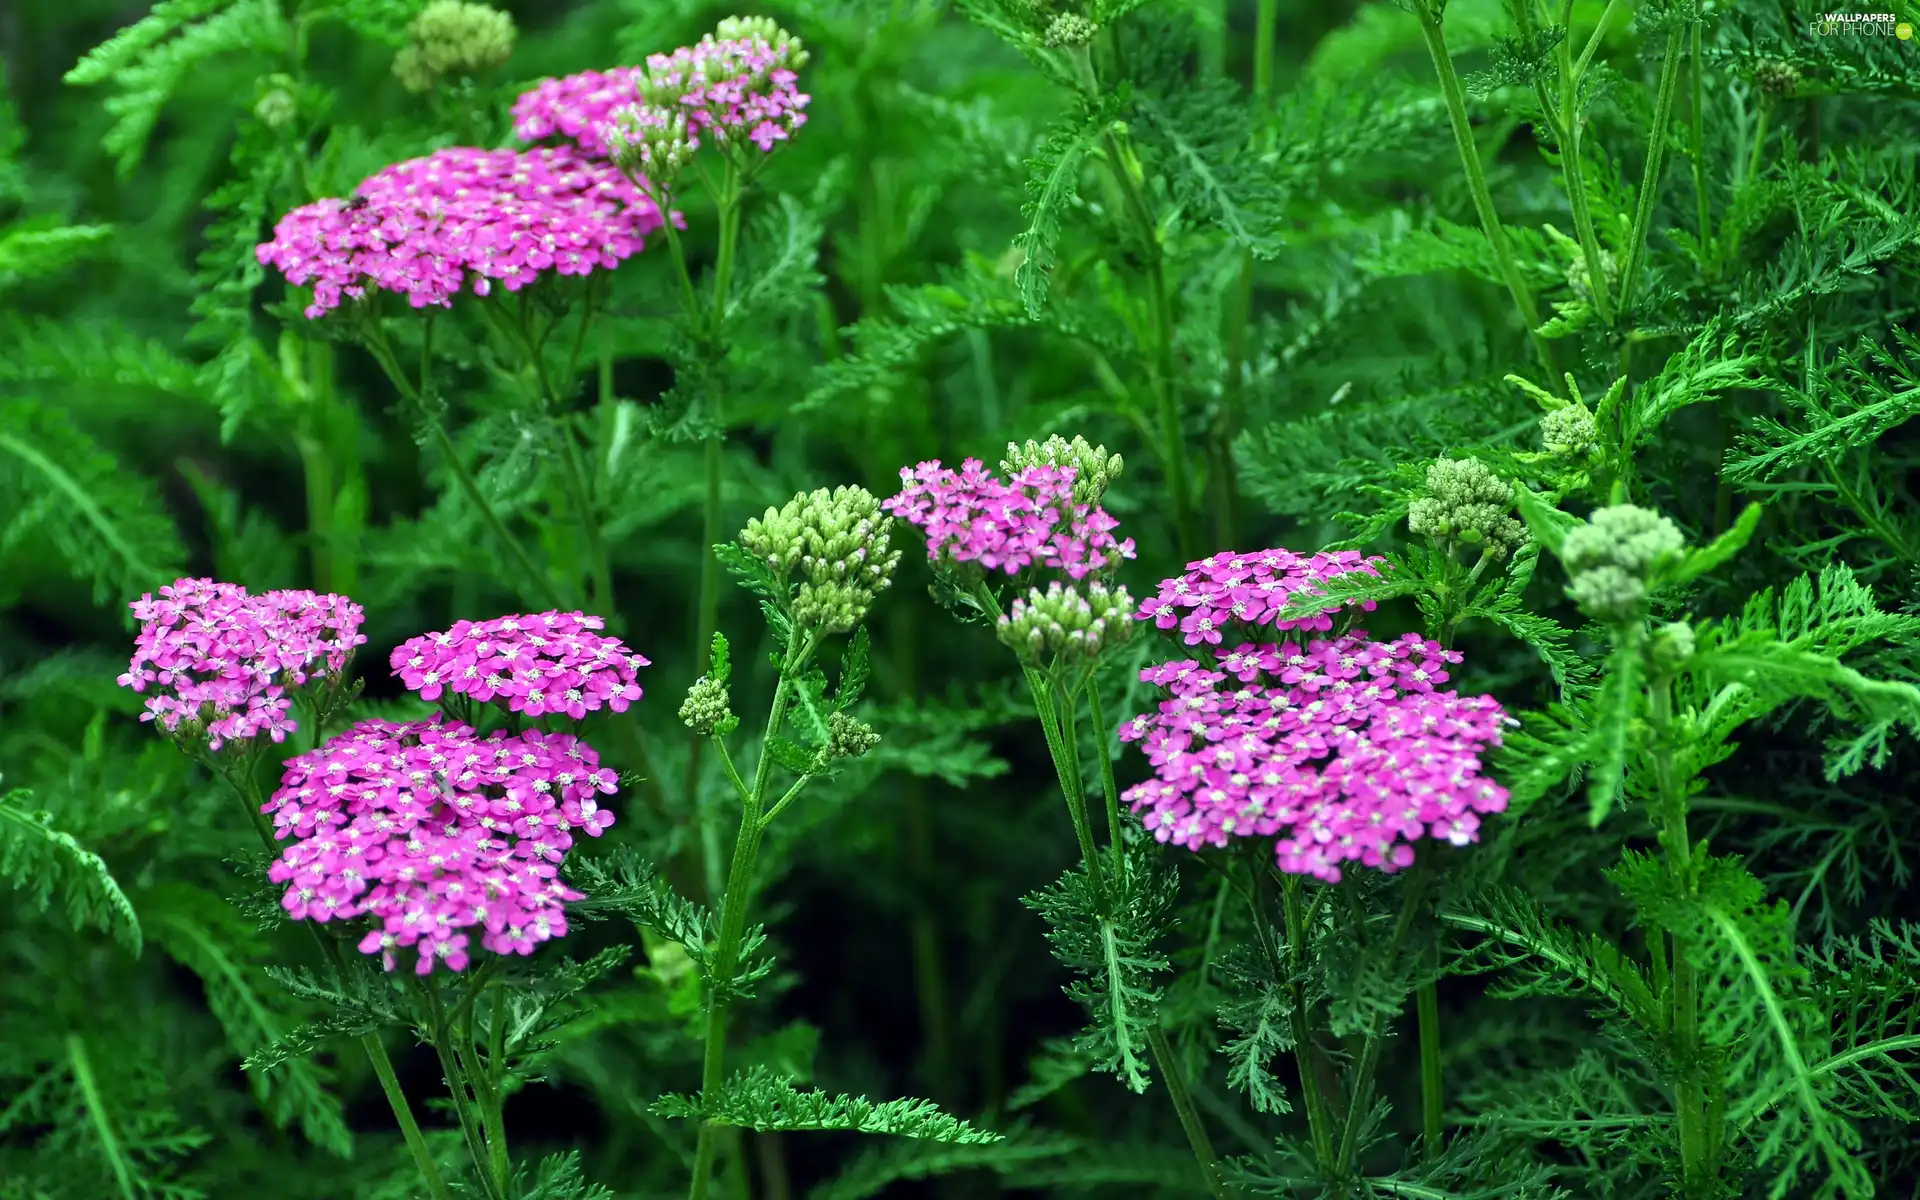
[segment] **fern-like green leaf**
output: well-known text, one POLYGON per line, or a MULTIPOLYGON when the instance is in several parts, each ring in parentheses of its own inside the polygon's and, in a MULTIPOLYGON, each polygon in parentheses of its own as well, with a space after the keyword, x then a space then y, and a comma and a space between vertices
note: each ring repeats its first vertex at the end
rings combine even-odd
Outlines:
POLYGON ((760 1066, 731 1078, 713 1097, 665 1095, 649 1107, 654 1115, 748 1128, 760 1132, 787 1131, 846 1131, 887 1135, 963 1145, 985 1145, 1003 1140, 1000 1133, 978 1129, 925 1100, 870 1101, 864 1098, 795 1088, 791 1081, 760 1066))
POLYGON ((1029 174, 1022 214, 1027 226, 1013 241, 1023 256, 1015 274, 1015 282, 1028 317, 1037 320, 1047 307, 1051 273, 1055 264, 1065 211, 1076 201, 1083 162, 1115 118, 1106 105, 1077 111, 1058 122, 1028 164, 1029 174))
POLYGON ((130 952, 138 955, 143 949, 143 929, 134 907, 101 858, 54 825, 50 814, 28 808, 32 793, 16 790, 0 795, 0 875, 24 892, 31 903, 44 912, 58 895, 70 923, 76 928, 91 925, 109 934, 130 952))

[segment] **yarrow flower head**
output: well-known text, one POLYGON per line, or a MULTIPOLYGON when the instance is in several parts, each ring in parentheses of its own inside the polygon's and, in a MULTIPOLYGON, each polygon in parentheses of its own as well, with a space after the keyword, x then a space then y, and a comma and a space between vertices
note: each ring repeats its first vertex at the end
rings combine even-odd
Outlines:
POLYGON ((1475 459, 1455 460, 1441 458, 1429 466, 1426 477, 1426 494, 1410 506, 1408 523, 1411 533, 1437 541, 1479 546, 1495 561, 1502 560, 1527 537, 1524 525, 1509 514, 1514 500, 1511 486, 1493 474, 1485 464, 1475 459))
POLYGON ((1078 467, 1039 462, 1019 468, 1004 481, 985 469, 980 459, 966 459, 958 472, 934 460, 901 470, 903 489, 884 504, 887 511, 924 531, 930 562, 946 566, 972 564, 987 572, 1000 571, 1011 576, 1033 567, 1061 571, 1074 581, 1113 569, 1136 554, 1133 539, 1115 540, 1118 521, 1097 505, 1075 499, 1078 467))
POLYGON ((481 946, 497 954, 530 954, 536 945, 568 932, 563 903, 584 898, 560 880, 559 869, 577 831, 597 837, 614 819, 597 800, 616 791, 617 779, 578 738, 534 730, 485 734, 436 718, 421 723, 362 722, 287 763, 281 785, 263 806, 281 839, 293 841, 269 869, 269 879, 286 886, 282 904, 291 917, 322 922, 370 917, 374 924, 359 945, 394 970, 397 950, 417 950, 416 973, 429 974, 437 963, 458 972, 470 963, 469 931, 478 931, 481 946))
POLYGON ((725 683, 709 675, 702 675, 691 686, 678 714, 683 724, 700 736, 724 735, 738 726, 738 718, 731 712, 729 690, 725 683))
POLYGON ((288 690, 314 684, 339 687, 354 649, 367 641, 360 631, 365 616, 360 606, 338 595, 289 590, 252 595, 238 585, 196 578, 177 580, 129 605, 141 625, 128 671, 117 678, 120 685, 149 695, 142 719, 217 753, 228 742, 249 741, 264 732, 277 744, 295 727, 288 690))
POLYGON ((1643 619, 1653 577, 1660 569, 1674 561, 1686 547, 1684 537, 1672 521, 1657 513, 1634 505, 1619 505, 1594 510, 1587 522, 1567 532, 1560 554, 1571 580, 1568 594, 1589 617, 1606 624, 1617 625, 1643 619))
POLYGON ((407 43, 395 58, 393 73, 410 92, 423 93, 432 89, 443 77, 476 75, 504 64, 512 54, 517 34, 511 15, 485 5, 464 0, 431 0, 407 27, 407 43))
POLYGON ((642 67, 615 67, 604 72, 591 70, 560 78, 547 78, 517 98, 511 111, 515 135, 525 142, 537 142, 556 135, 572 142, 582 153, 599 158, 610 158, 614 149, 608 138, 616 112, 633 105, 637 83, 645 75, 642 67))
POLYGON ((1091 445, 1078 434, 1070 441, 1053 434, 1044 442, 1029 440, 1023 444, 1010 443, 1000 465, 1001 473, 1011 478, 1029 467, 1041 465, 1074 469, 1073 497, 1076 504, 1098 505, 1109 487, 1119 478, 1124 468, 1124 461, 1119 454, 1109 454, 1104 446, 1091 445))
POLYGON ((809 57, 801 42, 769 18, 729 17, 693 46, 650 56, 636 86, 644 107, 685 115, 690 144, 697 147, 703 137, 725 146, 749 142, 767 153, 805 123, 810 96, 798 90, 798 73, 809 57))
POLYGON ((997 637, 1025 662, 1037 666, 1090 664, 1104 652, 1127 642, 1135 629, 1131 618, 1134 601, 1124 587, 1091 580, 1070 587, 1055 579, 1044 591, 1036 587, 1016 599, 998 622, 997 637))
POLYGON ((1484 751, 1500 744, 1505 715, 1492 697, 1465 697, 1439 687, 1462 657, 1412 633, 1383 644, 1358 631, 1336 639, 1239 645, 1209 666, 1189 659, 1142 670, 1140 679, 1167 689, 1168 699, 1120 728, 1122 742, 1139 742, 1155 769, 1155 777, 1127 790, 1125 797, 1157 840, 1195 849, 1226 846, 1232 837, 1273 838, 1280 869, 1337 882, 1345 864, 1357 863, 1391 873, 1413 862, 1412 842, 1428 837, 1463 845, 1477 840, 1481 816, 1505 809, 1509 793, 1480 774, 1484 751))
POLYGON ((836 761, 857 759, 866 755, 879 745, 881 738, 871 726, 844 712, 836 711, 828 714, 826 742, 816 752, 812 769, 817 773, 825 773, 836 761))
POLYGON ((766 564, 779 580, 798 573, 800 580, 793 596, 792 615, 796 625, 830 634, 850 631, 863 619, 878 593, 889 587, 901 553, 890 544, 893 519, 882 514, 880 501, 862 487, 847 486, 798 494, 781 509, 768 508, 762 517, 751 520, 739 536, 739 545, 748 554, 766 564))
POLYGON ((512 712, 531 717, 557 713, 577 720, 602 707, 620 713, 642 697, 636 670, 652 664, 618 639, 602 635, 603 619, 578 612, 549 611, 530 615, 511 615, 485 621, 459 621, 449 630, 410 639, 392 651, 391 667, 409 689, 431 702, 450 692, 481 703, 501 699, 512 712))
POLYGON ((255 248, 260 263, 277 268, 291 285, 314 288, 306 316, 316 318, 375 289, 405 296, 412 307, 447 306, 469 281, 474 294, 487 296, 496 282, 515 292, 548 273, 579 275, 613 267, 644 248, 646 235, 662 227, 661 213, 640 187, 611 164, 563 147, 518 152, 455 147, 387 167, 362 183, 351 200, 327 198, 294 209, 281 218, 270 241, 255 248))
MULTIPOLYGON (((1327 552, 1305 556, 1283 548, 1251 552, 1227 551, 1189 564, 1186 573, 1162 581, 1157 595, 1143 602, 1135 615, 1135 620, 1153 619, 1159 630, 1179 629, 1186 644, 1219 646, 1236 625, 1247 631, 1268 626, 1276 630, 1326 631, 1332 628, 1331 615, 1341 607, 1335 603, 1314 614, 1281 620, 1278 616, 1298 596, 1311 596, 1329 579, 1355 572, 1378 574, 1379 557, 1370 558, 1356 551, 1327 552)), ((1376 605, 1371 600, 1360 603, 1362 610, 1371 611, 1376 605)))

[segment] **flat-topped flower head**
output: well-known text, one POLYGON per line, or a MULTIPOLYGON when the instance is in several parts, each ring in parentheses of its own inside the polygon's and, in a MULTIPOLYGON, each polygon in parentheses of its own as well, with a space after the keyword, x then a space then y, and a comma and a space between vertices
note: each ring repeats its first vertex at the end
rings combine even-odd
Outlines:
POLYGON ((1505 809, 1509 793, 1480 774, 1484 753, 1499 744, 1506 714, 1491 697, 1465 697, 1439 687, 1462 657, 1412 633, 1382 644, 1359 632, 1335 639, 1238 645, 1211 667, 1188 659, 1145 669, 1139 678, 1166 689, 1167 700, 1121 727, 1120 740, 1140 743, 1156 774, 1123 795, 1157 839, 1194 849, 1225 846, 1234 837, 1272 838, 1281 870, 1337 882, 1345 865, 1357 863, 1391 873, 1413 862, 1413 842, 1426 837, 1463 845, 1477 840, 1481 817, 1505 809))
POLYGON ((117 682, 140 694, 150 692, 142 719, 218 753, 229 741, 247 741, 263 733, 280 743, 295 726, 288 689, 326 681, 338 682, 345 674, 352 651, 367 640, 360 632, 364 617, 362 607, 339 595, 287 590, 253 596, 237 585, 198 578, 177 580, 129 605, 141 624, 130 666, 117 682))
POLYGON ((602 635, 602 617, 554 610, 530 615, 515 614, 481 622, 461 621, 448 630, 412 638, 393 651, 390 661, 394 673, 425 700, 435 701, 448 692, 480 702, 501 701, 510 711, 530 717, 557 714, 577 720, 602 707, 620 713, 643 695, 637 681, 637 669, 652 664, 618 639, 602 635))
POLYGON ((1671 520, 1653 511, 1633 505, 1617 505, 1595 510, 1586 521, 1567 532, 1560 554, 1571 580, 1567 593, 1588 616, 1612 626, 1643 619, 1654 576, 1679 558, 1685 548, 1685 537, 1671 520))
POLYGON ((285 887, 282 905, 293 918, 323 922, 370 918, 374 924, 359 945, 393 970, 398 950, 415 949, 417 974, 429 974, 436 965, 462 971, 470 961, 469 931, 478 932, 481 947, 498 954, 529 954, 537 944, 568 932, 563 904, 583 897, 562 883, 558 871, 577 831, 597 837, 614 819, 598 800, 618 788, 614 773, 601 766, 591 747, 571 736, 530 730, 515 736, 500 730, 488 735, 437 719, 421 722, 363 721, 287 764, 281 785, 263 806, 281 839, 292 841, 269 870, 269 878, 285 887))
POLYGON ((744 551, 767 565, 779 580, 798 574, 791 612, 797 625, 827 633, 847 632, 860 622, 878 594, 889 586, 901 553, 890 545, 893 519, 882 514, 880 501, 862 487, 844 487, 798 494, 781 509, 770 508, 743 528, 738 541, 744 551))
POLYGON ((958 472, 934 460, 901 469, 902 491, 886 501, 885 510, 925 532, 929 561, 944 566, 971 566, 986 573, 1003 572, 1011 577, 1031 568, 1056 570, 1075 580, 1112 571, 1121 561, 1135 557, 1134 540, 1113 538, 1118 522, 1101 507, 1076 499, 1077 468, 1040 462, 1023 467, 1005 481, 988 471, 979 459, 966 459, 958 472))
POLYGON ((614 150, 608 138, 617 111, 635 105, 638 84, 645 74, 643 67, 627 66, 600 71, 589 70, 563 77, 545 79, 515 99, 511 112, 515 135, 523 141, 534 142, 557 136, 572 142, 582 153, 599 158, 610 158, 614 150))
POLYGON ((1513 488, 1477 459, 1439 459, 1427 469, 1425 494, 1411 503, 1408 519, 1410 532, 1445 545, 1456 543, 1482 547, 1484 553, 1496 561, 1502 560, 1527 537, 1524 525, 1510 514, 1513 502, 1513 488))
POLYGON ((306 315, 313 319, 377 290, 404 296, 413 307, 448 306, 464 286, 485 297, 496 283, 515 292, 549 273, 578 276, 613 267, 644 248, 645 237, 663 224, 660 211, 639 186, 611 164, 563 146, 521 152, 454 147, 387 167, 361 183, 352 200, 323 199, 290 211, 278 223, 272 240, 255 248, 260 263, 276 267, 290 284, 314 289, 306 315))
MULTIPOLYGON (((1186 645, 1221 645, 1224 639, 1252 636, 1254 629, 1331 631, 1331 615, 1341 607, 1334 604, 1312 615, 1283 619, 1277 617, 1295 598, 1314 594, 1327 580, 1353 572, 1377 573, 1378 556, 1370 558, 1356 551, 1324 552, 1307 556, 1277 548, 1250 552, 1225 551, 1189 564, 1186 573, 1161 581, 1157 595, 1143 602, 1134 618, 1138 620, 1153 619, 1160 630, 1179 630, 1186 645)), ((1370 612, 1376 604, 1366 600, 1359 607, 1370 612)))

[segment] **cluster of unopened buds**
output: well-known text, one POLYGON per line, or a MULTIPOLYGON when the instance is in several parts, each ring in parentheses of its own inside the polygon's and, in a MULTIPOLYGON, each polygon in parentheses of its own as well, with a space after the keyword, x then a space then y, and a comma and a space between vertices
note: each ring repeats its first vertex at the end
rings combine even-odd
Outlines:
POLYGON ((1011 576, 1034 567, 1060 571, 1074 580, 1109 571, 1136 554, 1133 539, 1115 540, 1118 522, 1101 507, 1075 499, 1078 468, 1040 462, 1020 468, 1003 482, 977 459, 966 459, 958 472, 931 460, 901 470, 902 490, 884 504, 887 511, 924 531, 929 561, 948 566, 976 565, 988 573, 999 571, 1011 576))
POLYGON ((217 753, 230 742, 245 742, 263 734, 278 744, 295 728, 289 690, 311 685, 339 686, 353 650, 367 640, 360 632, 364 614, 359 605, 337 595, 285 589, 254 596, 238 585, 196 578, 178 580, 130 605, 141 625, 128 671, 118 678, 120 685, 147 696, 143 718, 185 741, 217 753))

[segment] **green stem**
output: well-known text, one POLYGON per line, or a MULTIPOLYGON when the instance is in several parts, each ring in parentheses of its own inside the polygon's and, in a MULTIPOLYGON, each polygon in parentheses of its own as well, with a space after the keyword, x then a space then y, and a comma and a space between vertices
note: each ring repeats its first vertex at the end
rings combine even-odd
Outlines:
POLYGON ((1090 679, 1086 687, 1092 731, 1099 756, 1099 768, 1105 805, 1110 847, 1113 854, 1116 872, 1124 876, 1125 864, 1122 818, 1110 747, 1110 729, 1105 721, 1099 697, 1097 679, 1090 679))
MULTIPOLYGON (((1710 1148, 1714 1140, 1707 1123, 1707 1088, 1702 1080, 1698 1020, 1698 980, 1683 937, 1672 933, 1669 1008, 1679 1079, 1676 1089, 1675 1113, 1680 1149, 1683 1195, 1706 1195, 1714 1170, 1710 1148)), ((1692 846, 1687 824, 1686 798, 1675 768, 1672 740, 1673 703, 1671 678, 1662 676, 1650 682, 1647 695, 1652 754, 1661 825, 1660 837, 1673 887, 1681 897, 1693 895, 1692 846)))
MULTIPOLYGON (((1372 1098, 1373 1086, 1383 1040, 1381 1036, 1383 1022, 1377 1016, 1370 1024, 1364 1038, 1361 1056, 1355 1070, 1336 1161, 1342 1179, 1349 1178, 1357 1168, 1354 1159, 1359 1133, 1372 1098)), ((1425 896, 1430 875, 1424 870, 1416 869, 1409 880, 1406 895, 1385 955, 1389 968, 1397 958, 1414 916, 1425 896)))
POLYGON ((1198 556, 1201 541, 1193 518, 1186 442, 1181 430, 1179 394, 1173 356, 1174 320, 1166 273, 1166 263, 1157 225, 1143 189, 1144 172, 1127 136, 1112 126, 1102 134, 1103 156, 1139 243, 1139 251, 1147 260, 1145 272, 1151 316, 1149 362, 1162 458, 1181 555, 1189 560, 1198 556))
POLYGON ((1634 286, 1643 260, 1664 159, 1668 125, 1672 111, 1682 56, 1681 51, 1682 25, 1675 24, 1668 36, 1646 161, 1628 247, 1628 257, 1622 268, 1617 308, 1624 313, 1632 303, 1634 286))
POLYGON ((1063 715, 1055 704, 1053 684, 1043 673, 1023 665, 1023 673, 1036 709, 1056 772, 1057 779, 1066 803, 1094 895, 1100 898, 1103 914, 1107 898, 1104 886, 1104 873, 1093 835, 1082 782, 1077 773, 1077 754, 1070 745, 1072 709, 1063 715))
POLYGON ((1168 1043, 1164 1032, 1156 1021, 1148 1030, 1148 1042, 1201 1173, 1207 1192, 1217 1200, 1227 1200, 1230 1194, 1219 1177, 1217 1159, 1209 1137, 1195 1107, 1183 1073, 1168 1043))
MULTIPOLYGON (((398 1080, 389 1056, 376 1033, 366 1033, 359 1040, 399 1126, 408 1149, 433 1200, 452 1200, 448 1187, 441 1175, 398 1080)), ((227 783, 241 803, 270 857, 278 858, 280 849, 270 823, 262 812, 258 789, 248 772, 239 778, 226 776, 227 783)), ((325 936, 310 922, 302 922, 333 968, 337 977, 344 979, 346 974, 345 962, 337 943, 325 936)))
POLYGON ((479 1123, 489 1150, 491 1169, 496 1187, 503 1195, 507 1192, 511 1174, 502 1097, 495 1085, 495 1063, 481 1057, 474 1031, 474 1018, 480 992, 487 986, 489 970, 500 961, 491 957, 471 982, 457 1012, 459 1031, 455 1045, 456 1056, 471 1082, 477 1106, 479 1123))
MULTIPOLYGON (((717 1096, 724 1083, 725 1055, 732 979, 752 893, 759 849, 764 831, 762 808, 773 763, 772 742, 779 732, 790 695, 792 677, 803 668, 813 649, 810 643, 797 641, 782 669, 771 704, 753 784, 745 801, 721 910, 720 931, 714 951, 707 999, 701 1093, 703 1103, 717 1096)), ((722 1127, 703 1121, 699 1130, 688 1200, 706 1200, 722 1127)))
POLYGON ((446 1012, 439 998, 435 984, 416 984, 415 989, 432 1023, 433 1034, 431 1039, 452 1099, 454 1110, 478 1178, 489 1200, 506 1200, 496 1184, 490 1167, 491 1155, 485 1135, 474 1115, 474 1097, 470 1090, 470 1082, 456 1052, 446 1012))
POLYGON ((69 1066, 101 1146, 102 1153, 112 1169, 122 1200, 139 1200, 142 1190, 136 1182, 99 1088, 84 1039, 75 1033, 65 1038, 69 1066))
POLYGON ((560 401, 547 369, 542 341, 535 337, 524 300, 519 310, 519 330, 537 379, 548 415, 557 427, 562 451, 563 479, 588 551, 592 588, 587 607, 609 615, 615 608, 608 553, 602 537, 598 516, 575 444, 572 429, 560 412, 560 401))
POLYGON ((412 403, 427 427, 436 449, 453 474, 458 485, 496 540, 511 555, 522 572, 555 608, 564 607, 564 602, 547 575, 538 568, 518 540, 514 538, 490 502, 481 491, 475 478, 464 462, 438 417, 425 411, 420 394, 401 371, 382 332, 375 332, 367 343, 370 351, 396 388, 412 403))
POLYGON ((1422 982, 1417 991, 1417 1013, 1421 1083, 1424 1157, 1430 1161, 1440 1155, 1444 1141, 1441 1042, 1436 986, 1432 981, 1422 982))
POLYGON ((1536 354, 1550 378, 1558 378, 1550 346, 1538 331, 1540 321, 1534 299, 1515 261, 1490 194, 1465 105, 1464 94, 1447 48, 1440 14, 1429 0, 1419 0, 1415 7, 1422 32, 1442 88, 1457 149, 1479 219, 1500 274, 1525 325, 1536 354))
MULTIPOLYGON (((1301 877, 1289 874, 1282 878, 1281 896, 1285 931, 1287 967, 1279 977, 1288 979, 1289 1009, 1297 1071, 1300 1079, 1316 1160, 1324 1176, 1332 1176, 1335 1170, 1331 1112, 1321 1085, 1322 1064, 1318 1044, 1314 1039, 1307 996, 1300 978, 1305 956, 1306 922, 1300 901, 1301 877)), ((1258 922, 1265 924, 1266 864, 1256 864, 1254 881, 1258 922)))
MULTIPOLYGON (((1615 318, 1607 287, 1601 248, 1593 225, 1591 209, 1584 182, 1584 164, 1581 146, 1582 120, 1579 111, 1579 87, 1587 67, 1620 0, 1610 0, 1577 63, 1572 60, 1570 44, 1563 40, 1560 53, 1562 82, 1560 109, 1556 120, 1549 112, 1549 122, 1560 144, 1562 171, 1596 309, 1604 323, 1611 326, 1615 318)), ((1541 102, 1547 108, 1547 101, 1542 87, 1541 102)))
POLYGON ((1696 222, 1701 251, 1710 277, 1715 274, 1714 238, 1710 210, 1710 199, 1706 179, 1706 155, 1704 141, 1704 97, 1702 39, 1700 0, 1695 0, 1693 21, 1690 29, 1689 70, 1691 91, 1689 120, 1693 155, 1692 166, 1696 196, 1696 222))

